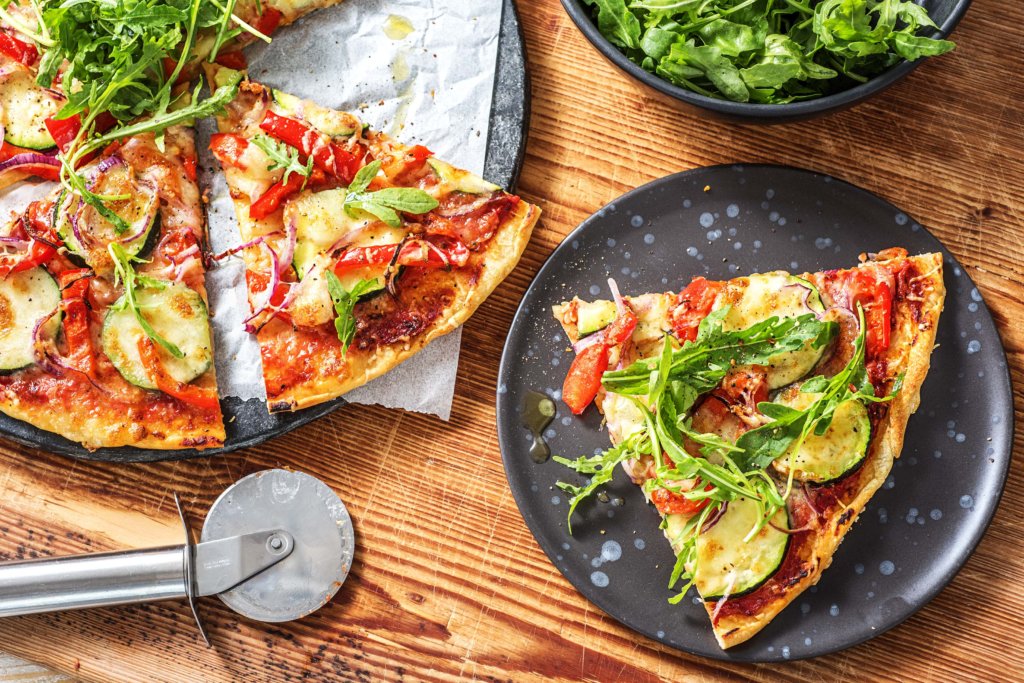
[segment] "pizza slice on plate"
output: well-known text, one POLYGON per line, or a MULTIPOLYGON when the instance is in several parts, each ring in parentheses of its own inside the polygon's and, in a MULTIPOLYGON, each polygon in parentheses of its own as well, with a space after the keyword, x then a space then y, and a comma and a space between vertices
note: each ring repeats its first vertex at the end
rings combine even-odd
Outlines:
MULTIPOLYGON (((211 141, 212 151, 222 164, 236 209, 242 240, 252 314, 248 322, 260 345, 269 410, 294 410, 332 399, 388 371, 436 338, 457 328, 513 269, 523 252, 540 210, 482 179, 435 158, 425 146, 407 146, 368 128, 351 115, 327 109, 247 80, 218 122, 220 132, 211 141)), ((235 72, 213 66, 209 79, 216 84, 235 72)))
POLYGON ((59 188, 46 198, 35 202, 0 231, 0 411, 43 429, 56 432, 91 449, 127 445, 161 449, 214 447, 223 444, 225 434, 216 387, 201 247, 204 223, 195 178, 195 152, 192 130, 176 126, 165 131, 162 150, 151 133, 117 142, 79 171, 84 186, 81 192, 59 188))
POLYGON ((621 296, 612 283, 614 301, 567 301, 553 310, 578 353, 564 383, 562 399, 578 415, 594 400, 605 416, 613 448, 595 457, 559 461, 593 478, 585 485, 560 484, 572 496, 570 519, 577 504, 610 478, 619 463, 662 515, 662 527, 677 558, 671 584, 681 588, 677 601, 692 584, 701 594, 719 644, 725 649, 749 639, 804 590, 817 582, 851 525, 888 474, 901 449, 908 418, 918 406, 944 298, 941 254, 909 255, 896 247, 871 256, 854 269, 792 275, 780 271, 718 282, 696 277, 682 292, 621 296))

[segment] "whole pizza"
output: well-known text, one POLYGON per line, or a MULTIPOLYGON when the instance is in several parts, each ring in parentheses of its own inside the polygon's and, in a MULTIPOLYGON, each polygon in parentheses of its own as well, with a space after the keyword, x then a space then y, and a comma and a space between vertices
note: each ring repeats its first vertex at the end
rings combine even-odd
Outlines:
POLYGON ((403 144, 347 115, 247 80, 241 47, 331 2, 166 3, 159 23, 123 4, 84 3, 71 12, 62 4, 24 1, 0 11, 0 188, 32 176, 57 182, 57 188, 0 227, 0 411, 93 449, 128 445, 150 449, 209 448, 224 444, 225 433, 216 381, 205 272, 223 258, 244 258, 250 308, 244 327, 259 341, 269 411, 296 410, 332 399, 384 373, 466 320, 518 263, 540 210, 482 179, 436 158, 426 146, 403 144), (212 152, 222 164, 236 205, 243 245, 224 254, 210 254, 196 167, 193 121, 216 113, 222 133, 213 137, 212 152), (196 86, 206 64, 211 94, 203 98, 196 86))

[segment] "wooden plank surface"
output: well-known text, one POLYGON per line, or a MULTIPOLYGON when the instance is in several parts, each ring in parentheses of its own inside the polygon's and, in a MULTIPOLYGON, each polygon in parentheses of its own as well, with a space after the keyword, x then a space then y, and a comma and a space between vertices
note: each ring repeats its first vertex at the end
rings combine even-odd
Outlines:
POLYGON ((612 198, 653 178, 697 166, 740 161, 785 163, 830 173, 893 200, 933 230, 967 268, 993 311, 1009 355, 1014 384, 1024 387, 1024 206, 1019 198, 1024 180, 1024 93, 1018 73, 1024 46, 1024 4, 976 0, 957 33, 958 51, 923 65, 913 75, 866 105, 824 119, 769 128, 709 121, 668 106, 608 65, 573 28, 556 0, 521 3, 534 89, 533 118, 521 193, 544 208, 545 214, 520 267, 466 326, 452 421, 356 405, 256 449, 221 458, 132 466, 77 462, 0 442, 0 557, 10 559, 178 542, 171 491, 180 491, 193 516, 200 519, 219 491, 245 474, 268 467, 289 466, 318 476, 342 494, 356 522, 357 552, 352 573, 334 602, 305 620, 281 626, 241 621, 213 598, 200 602, 215 647, 203 648, 184 604, 153 605, 0 620, 0 648, 93 681, 454 680, 710 681, 1011 680, 1024 678, 1024 551, 1024 466, 1020 459, 1024 436, 1018 433, 1009 481, 994 523, 967 566, 934 601, 900 627, 864 645, 824 658, 785 665, 729 665, 688 657, 632 633, 584 601, 549 563, 528 532, 507 489, 496 442, 494 398, 499 355, 515 306, 543 259, 570 229, 612 198))

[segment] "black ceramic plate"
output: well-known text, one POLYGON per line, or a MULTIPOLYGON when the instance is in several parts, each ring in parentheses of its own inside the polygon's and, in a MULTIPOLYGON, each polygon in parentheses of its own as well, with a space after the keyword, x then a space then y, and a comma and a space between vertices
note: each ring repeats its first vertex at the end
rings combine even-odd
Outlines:
MULTIPOLYGON (((713 658, 742 661, 775 661, 816 656, 855 645, 898 624, 931 599, 958 571, 983 535, 997 505, 1010 461, 1013 421, 1011 389, 1005 355, 991 317, 977 289, 949 252, 916 221, 884 200, 841 181, 802 170, 771 166, 725 166, 700 169, 660 179, 621 197, 592 216, 562 242, 537 275, 518 309, 503 353, 497 399, 499 438, 509 484, 525 521, 552 562, 585 597, 630 628, 681 650, 713 658), (900 245, 915 253, 941 251, 945 256, 946 305, 920 408, 910 422, 902 457, 848 536, 818 585, 800 596, 762 632, 744 644, 723 653, 714 640, 705 611, 689 597, 673 607, 666 585, 675 559, 658 527, 658 516, 620 469, 609 488, 612 500, 621 496, 623 505, 595 502, 581 504, 571 537, 566 529, 567 497, 554 486, 560 478, 579 483, 581 477, 552 461, 535 465, 528 453, 530 437, 520 418, 525 392, 538 389, 556 398, 573 355, 549 308, 572 297, 609 297, 605 278, 615 277, 623 294, 680 290, 695 274, 722 279, 776 268, 800 272, 855 265, 859 253, 900 245)), ((553 452, 569 457, 605 450, 609 444, 595 408, 577 419, 558 401, 558 413, 546 435, 553 452)))
MULTIPOLYGON (((257 399, 245 401, 230 396, 222 400, 227 436, 224 448, 201 451, 190 449, 167 451, 127 447, 102 449, 90 452, 77 443, 0 414, 0 435, 16 442, 56 453, 84 459, 123 462, 145 462, 214 455, 256 445, 310 422, 334 410, 345 403, 342 398, 295 413, 268 414, 264 402, 257 399)), ((512 0, 504 0, 500 33, 494 93, 483 176, 505 188, 514 188, 521 168, 529 119, 529 84, 521 26, 512 0)))

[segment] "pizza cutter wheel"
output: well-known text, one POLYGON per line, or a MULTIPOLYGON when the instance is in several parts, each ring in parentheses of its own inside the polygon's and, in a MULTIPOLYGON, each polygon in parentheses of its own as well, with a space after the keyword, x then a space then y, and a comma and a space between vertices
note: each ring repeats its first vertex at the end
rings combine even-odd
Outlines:
POLYGON ((205 642, 210 643, 195 604, 196 597, 216 595, 232 610, 251 619, 268 622, 290 621, 308 615, 332 599, 347 576, 354 554, 354 537, 351 520, 343 503, 332 490, 316 478, 300 472, 273 469, 246 476, 221 493, 206 517, 199 544, 195 544, 177 494, 174 498, 186 533, 184 545, 0 563, 0 617, 187 598, 205 642))

